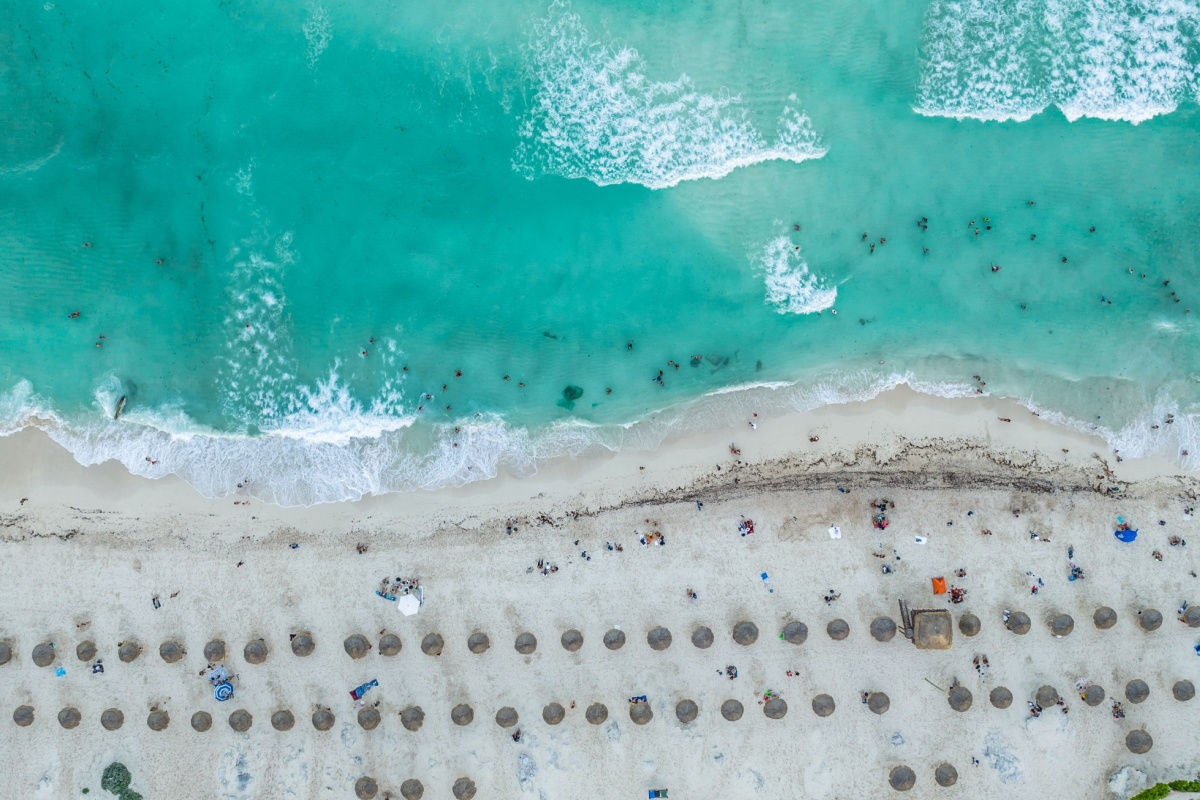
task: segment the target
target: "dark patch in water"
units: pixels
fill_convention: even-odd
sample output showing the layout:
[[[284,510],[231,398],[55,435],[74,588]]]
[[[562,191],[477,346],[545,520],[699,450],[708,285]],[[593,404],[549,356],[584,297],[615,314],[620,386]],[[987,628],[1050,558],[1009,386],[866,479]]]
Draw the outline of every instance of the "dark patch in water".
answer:
[[[558,405],[569,410],[574,408],[575,401],[583,395],[584,391],[581,387],[573,385],[569,385],[563,389],[563,398],[558,401]]]

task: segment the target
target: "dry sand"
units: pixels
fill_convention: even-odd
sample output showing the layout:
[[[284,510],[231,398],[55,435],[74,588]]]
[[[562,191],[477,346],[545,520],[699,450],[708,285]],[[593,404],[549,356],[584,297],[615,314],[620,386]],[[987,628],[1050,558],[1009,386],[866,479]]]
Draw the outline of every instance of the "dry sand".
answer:
[[[1198,705],[1171,698],[1176,680],[1200,682],[1199,631],[1175,620],[1180,602],[1200,603],[1200,536],[1187,510],[1197,501],[1197,482],[1165,463],[1115,460],[1099,440],[1052,426],[1013,405],[989,399],[940,401],[900,389],[872,401],[745,423],[668,442],[660,450],[555,462],[531,479],[502,478],[457,489],[293,510],[201,498],[179,481],[134,479],[114,464],[84,469],[39,433],[28,431],[0,441],[1,639],[12,645],[13,659],[0,667],[0,745],[8,757],[2,797],[76,797],[84,786],[97,794],[103,766],[121,760],[146,798],[352,798],[356,779],[368,775],[395,798],[405,779],[420,779],[428,797],[449,797],[455,779],[470,776],[483,798],[643,797],[648,788],[670,788],[673,797],[853,798],[889,796],[888,770],[907,764],[917,775],[910,797],[1126,797],[1147,781],[1191,777],[1200,769]],[[867,632],[874,617],[898,618],[897,599],[979,616],[983,632],[941,652],[917,650],[900,636],[881,644]],[[388,575],[420,576],[427,600],[419,615],[405,618],[372,591]],[[204,644],[225,639],[237,694],[219,704],[202,676]],[[374,677],[381,724],[362,730],[348,690]],[[1029,720],[1026,703],[1043,683],[1054,686],[1069,705]],[[1073,686],[1083,678],[1102,685],[1109,698],[1096,708],[1081,703]],[[83,639],[95,641],[106,672],[96,676],[74,653]],[[933,575],[968,589],[960,606],[930,593]],[[630,720],[628,697],[647,694],[654,719],[641,727]],[[1005,608],[1029,614],[1033,630],[1019,637],[1001,625]],[[945,692],[956,679],[974,695],[968,712],[951,710]],[[292,655],[288,634],[311,630],[317,649],[307,659]],[[360,661],[346,655],[342,640],[358,632],[377,646]],[[1142,756],[1125,749],[1126,733],[1145,727],[1155,744]],[[1137,542],[1122,544],[1111,535],[1118,513],[1142,530]],[[859,702],[861,691],[886,691],[891,708],[880,717]],[[265,664],[246,664],[241,648],[261,636],[271,650]],[[787,715],[769,720],[759,702],[769,689],[787,701]],[[506,705],[519,713],[520,743],[492,719]],[[808,640],[797,647],[778,638],[792,619],[808,624]],[[329,732],[316,732],[309,719],[316,706],[330,707],[338,720]],[[1073,634],[1054,639],[1046,622],[1061,611],[1075,618]],[[758,625],[758,642],[738,646],[730,632],[743,619]],[[420,731],[405,730],[398,712],[415,703],[426,713]],[[43,640],[56,644],[55,665],[37,668],[31,652]],[[1102,604],[1117,610],[1116,627],[1097,631],[1091,613]],[[933,770],[944,761],[958,768],[957,786],[938,788]],[[178,663],[164,663],[157,646],[173,638],[188,650]],[[645,636],[659,624],[672,631],[672,646],[655,652]],[[886,531],[872,528],[873,500],[893,502]],[[1162,628],[1145,633],[1136,622],[1144,607],[1163,612]],[[235,734],[225,719],[238,708],[254,715],[250,731]],[[131,639],[145,648],[133,664],[117,660],[117,643]],[[1016,698],[1006,711],[991,707],[987,693],[1003,684]],[[120,731],[103,731],[99,715],[110,706],[125,712]],[[384,631],[399,635],[404,649],[391,658],[377,652]],[[1146,681],[1150,697],[1139,705],[1124,700],[1131,679]],[[286,707],[297,720],[290,732],[272,730],[271,713]],[[835,714],[818,718],[809,704],[821,692],[836,700]],[[446,640],[440,657],[421,653],[421,638],[434,631]],[[170,712],[170,727],[155,733],[145,722],[152,707]],[[689,640],[696,626],[710,626],[716,643],[702,651]],[[477,656],[465,644],[475,630],[489,634],[492,648]],[[699,706],[695,722],[679,723],[675,704],[689,698]],[[521,656],[512,643],[525,630],[538,637],[537,651]],[[600,641],[610,627],[626,632],[625,647],[611,652]],[[23,703],[35,707],[34,724],[18,728],[10,714]],[[188,723],[198,709],[213,714],[213,729],[197,734]],[[55,718],[64,706],[80,710],[82,723],[68,731]],[[722,719],[720,705],[731,697],[745,705],[740,721]],[[837,617],[849,622],[849,638],[831,641],[825,625]],[[583,713],[595,701],[607,705],[608,721],[591,726]],[[559,726],[542,721],[542,708],[555,701],[567,709]],[[462,702],[474,707],[474,722],[457,727],[450,710]],[[558,638],[573,627],[584,635],[579,651],[565,651]],[[1068,545],[1087,577],[1068,582]],[[639,535],[661,530],[667,544],[641,547]],[[974,655],[987,655],[991,667],[982,676],[971,666]],[[738,536],[741,515],[755,519],[754,535]],[[551,576],[532,570],[539,557],[559,567]],[[1113,698],[1122,700],[1127,717],[1112,719]]]

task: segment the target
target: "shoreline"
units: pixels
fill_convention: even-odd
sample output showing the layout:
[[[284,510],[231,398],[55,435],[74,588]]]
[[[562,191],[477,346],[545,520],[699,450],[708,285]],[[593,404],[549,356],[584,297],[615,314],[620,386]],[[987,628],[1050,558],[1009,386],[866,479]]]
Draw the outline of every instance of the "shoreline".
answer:
[[[751,469],[762,474],[806,475],[866,472],[868,461],[888,470],[925,452],[945,456],[970,451],[986,459],[1031,469],[1047,478],[1061,471],[1111,470],[1116,482],[1176,476],[1182,480],[1196,480],[1180,467],[1161,457],[1116,459],[1102,438],[1042,418],[1015,401],[984,396],[945,398],[922,394],[902,384],[868,400],[821,406],[810,411],[766,412],[755,420],[758,429],[749,429],[753,402],[746,397],[744,420],[666,437],[653,451],[633,447],[552,458],[539,463],[536,473],[523,477],[502,469],[497,476],[460,486],[395,492],[306,506],[282,506],[249,498],[244,495],[205,498],[180,477],[147,478],[131,474],[116,460],[85,468],[41,429],[27,428],[0,439],[0,460],[17,466],[0,480],[0,507],[12,508],[20,497],[30,498],[30,512],[44,502],[44,487],[54,487],[54,496],[72,495],[74,504],[118,508],[131,502],[154,502],[161,494],[175,508],[201,514],[230,509],[235,499],[246,515],[283,522],[300,518],[337,516],[346,507],[351,513],[426,520],[447,502],[476,512],[493,506],[506,515],[520,515],[525,503],[551,509],[577,503],[610,506],[619,498],[681,493],[691,486],[719,482],[721,468]],[[740,458],[730,455],[731,443],[741,450]]]
[[[641,456],[722,431],[741,442],[754,439],[738,423],[760,418],[781,427],[798,452],[830,452],[828,447],[810,447],[806,427],[828,425],[839,433],[836,445],[845,449],[855,434],[842,431],[842,418],[880,415],[885,422],[879,434],[886,438],[928,438],[930,426],[918,420],[895,420],[891,409],[899,403],[912,404],[911,394],[924,398],[914,406],[925,416],[975,416],[973,427],[956,426],[953,437],[988,442],[999,429],[989,421],[1039,419],[1091,439],[1099,452],[1158,464],[1154,469],[1200,475],[1195,415],[1157,404],[1112,427],[1090,424],[1017,396],[984,394],[968,383],[919,381],[912,373],[875,374],[867,371],[812,381],[750,382],[716,388],[698,396],[649,409],[633,421],[596,423],[569,417],[532,428],[511,424],[496,415],[413,426],[412,420],[392,420],[394,427],[371,417],[367,426],[344,429],[338,418],[327,420],[336,436],[319,425],[308,432],[284,428],[255,436],[185,428],[177,433],[161,420],[126,414],[121,420],[67,421],[48,411],[30,410],[6,430],[21,433],[36,429],[70,452],[77,462],[91,466],[116,461],[132,474],[151,479],[180,477],[204,497],[221,498],[235,495],[283,507],[309,507],[394,494],[409,495],[490,482],[498,477],[525,478],[557,470],[569,463],[601,462],[623,451]],[[961,401],[993,402],[987,415]]]

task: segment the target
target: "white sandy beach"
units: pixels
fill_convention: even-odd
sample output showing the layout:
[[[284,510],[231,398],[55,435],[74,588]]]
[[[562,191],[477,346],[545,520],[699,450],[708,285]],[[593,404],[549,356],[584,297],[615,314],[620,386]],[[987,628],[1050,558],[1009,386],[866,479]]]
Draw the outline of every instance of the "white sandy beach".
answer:
[[[1199,769],[1197,702],[1172,699],[1176,681],[1200,682],[1199,631],[1175,620],[1181,602],[1200,603],[1200,529],[1188,511],[1197,501],[1198,482],[1165,462],[1115,459],[1099,439],[1053,426],[1014,404],[990,399],[939,400],[899,388],[872,401],[730,425],[668,442],[661,449],[550,463],[532,479],[501,478],[456,489],[294,509],[200,497],[181,481],[136,479],[114,464],[84,469],[40,433],[28,431],[0,440],[1,639],[12,645],[12,661],[0,666],[0,742],[10,762],[0,796],[62,798],[98,792],[103,766],[121,760],[145,798],[342,798],[366,775],[394,798],[405,779],[421,780],[427,797],[449,797],[456,778],[471,777],[481,798],[645,797],[648,789],[669,787],[672,798],[1034,797],[1126,797],[1149,782],[1193,777]],[[879,643],[867,631],[876,616],[897,617],[901,597],[914,606],[976,613],[983,630],[943,651],[919,651],[901,636]],[[204,644],[213,637],[225,640],[237,694],[220,704],[202,676]],[[383,576],[419,576],[427,602],[409,618],[373,593]],[[385,631],[401,637],[400,654],[351,660],[341,642],[357,632],[376,643]],[[373,678],[382,721],[373,731],[359,727],[349,689]],[[1047,683],[1068,703],[1029,720],[1026,702]],[[75,646],[94,640],[106,670],[99,676],[75,658]],[[911,766],[917,783],[905,796],[888,788],[889,769]],[[956,679],[974,694],[969,711],[951,710],[945,692]],[[645,694],[655,717],[643,726],[630,721],[628,697]],[[1028,613],[1033,630],[1020,637],[1002,626],[1004,609]],[[292,655],[288,634],[310,630],[317,649],[306,659]],[[961,605],[930,592],[936,575],[968,591]],[[271,650],[265,664],[245,664],[241,648],[261,636]],[[769,689],[787,701],[786,716],[769,720],[758,703]],[[1081,679],[1103,686],[1107,700],[1089,708],[1074,689]],[[520,743],[492,719],[506,705],[520,713]],[[859,702],[861,691],[886,691],[891,709],[877,716]],[[1125,734],[1142,727],[1154,737],[1149,753],[1130,753]],[[758,642],[738,646],[729,633],[743,619],[758,625]],[[1064,611],[1076,621],[1073,634],[1054,639],[1046,621]],[[808,625],[807,642],[793,646],[778,635],[792,619]],[[164,664],[157,647],[172,638],[188,648],[182,662]],[[30,654],[43,640],[56,644],[56,664],[39,669]],[[397,714],[411,704],[425,710],[422,729],[408,732]],[[668,650],[651,650],[645,634],[660,624],[674,635]],[[322,704],[338,717],[331,731],[315,731],[309,717]],[[132,664],[117,660],[117,643],[134,638],[145,650]],[[886,531],[872,528],[873,500],[893,502]],[[246,734],[232,731],[225,718],[244,707],[255,720]],[[99,714],[112,706],[126,715],[120,731],[103,731]],[[1132,544],[1112,536],[1118,514],[1141,530]],[[1116,609],[1116,626],[1098,631],[1091,616],[1099,605]],[[836,713],[818,718],[809,704],[821,692],[836,699]],[[423,655],[419,642],[432,631],[446,639],[441,656]],[[1145,680],[1150,697],[1137,705],[1124,699],[1126,683]],[[944,762],[958,769],[957,785],[939,788],[933,770]],[[292,731],[273,731],[269,717],[284,707],[296,716]],[[169,711],[170,726],[158,733],[145,725],[152,706]],[[1011,708],[993,708],[987,694],[1001,684],[1014,694]],[[716,634],[712,648],[696,649],[689,636],[701,624]],[[512,643],[525,630],[537,636],[537,652],[521,656]],[[682,725],[674,709],[685,698],[699,705],[696,721]],[[465,643],[476,630],[489,634],[492,648],[476,656]],[[65,731],[55,717],[64,706],[80,710],[80,726]],[[627,633],[625,647],[610,652],[600,640],[611,627]],[[567,708],[561,725],[544,723],[541,709],[553,701]],[[459,702],[473,706],[474,722],[457,727],[449,714]],[[595,701],[608,706],[607,722],[589,725],[583,711]],[[728,722],[718,710],[731,697],[746,707],[742,719]],[[836,617],[848,621],[850,637],[833,642],[825,626]],[[583,632],[583,646],[572,654],[558,640],[571,627]],[[213,715],[213,729],[195,733],[188,721],[200,709]],[[1161,629],[1140,630],[1138,611],[1160,610]],[[32,726],[14,725],[12,711],[26,703],[36,710]],[[1068,582],[1068,545],[1086,577]],[[667,544],[641,547],[639,535],[661,530]],[[741,515],[755,520],[754,535],[738,536]],[[553,575],[531,570],[540,558],[559,567]],[[1111,700],[1121,700],[1126,718],[1113,719]],[[971,664],[976,654],[989,657],[982,675]]]

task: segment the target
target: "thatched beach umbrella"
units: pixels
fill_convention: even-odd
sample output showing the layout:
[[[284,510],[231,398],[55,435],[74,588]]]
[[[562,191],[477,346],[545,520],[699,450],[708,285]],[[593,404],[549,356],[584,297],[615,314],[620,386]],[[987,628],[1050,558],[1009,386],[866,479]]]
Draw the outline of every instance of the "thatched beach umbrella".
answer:
[[[696,703],[690,699],[684,699],[677,703],[675,711],[678,720],[682,723],[686,724],[695,720],[698,715],[698,707]]]
[[[517,636],[513,646],[518,653],[525,655],[531,654],[537,649],[537,639],[532,633],[524,632]]]
[[[878,715],[882,715],[888,711],[890,707],[890,700],[887,694],[883,692],[871,692],[868,697],[867,705],[870,711]]]
[[[226,646],[224,641],[219,639],[213,639],[206,643],[203,650],[203,654],[206,662],[215,662],[224,660],[226,653]]]
[[[481,654],[490,648],[490,642],[489,638],[485,633],[479,632],[473,632],[468,639],[468,648],[471,653],[476,654]]]
[[[742,703],[734,699],[728,699],[721,704],[721,713],[724,718],[729,721],[737,721],[742,717],[744,710]]]
[[[291,730],[294,725],[294,717],[291,711],[286,709],[282,709],[273,713],[270,719],[271,724],[274,729],[278,731],[283,732]]]
[[[1143,754],[1148,752],[1153,746],[1153,740],[1150,734],[1143,730],[1135,730],[1128,733],[1126,737],[1126,745],[1129,750],[1136,754]]]
[[[379,639],[379,653],[384,656],[391,657],[398,655],[402,648],[402,643],[400,638],[394,633],[386,633]]]
[[[421,649],[424,654],[431,656],[439,656],[443,652],[444,646],[444,640],[440,634],[434,632],[426,635],[421,642]]]
[[[1035,700],[1038,705],[1044,708],[1048,708],[1056,704],[1060,698],[1059,694],[1054,687],[1047,685],[1043,685],[1037,691],[1035,695]]]
[[[569,652],[575,652],[579,650],[583,642],[583,637],[580,631],[576,629],[569,629],[562,634],[560,638],[560,642],[563,648]]]
[[[847,638],[850,631],[848,623],[844,619],[838,618],[828,623],[827,628],[827,633],[832,640],[843,640]]]
[[[371,648],[371,644],[363,634],[353,634],[344,639],[344,649],[349,657],[356,660],[365,657]]]
[[[122,711],[116,708],[108,708],[102,712],[100,720],[103,728],[108,731],[118,730],[122,727],[124,720],[124,716]]]
[[[599,725],[606,721],[608,714],[607,706],[599,702],[590,704],[586,710],[585,717],[588,722],[594,725]]]
[[[202,711],[197,711],[191,716],[190,723],[193,730],[201,733],[206,732],[211,729],[212,721],[212,717],[208,712]]]
[[[235,731],[241,733],[246,732],[253,725],[253,719],[251,714],[244,709],[238,709],[230,714],[228,718],[228,725]]]
[[[452,786],[452,792],[457,800],[471,800],[475,795],[477,790],[475,784],[470,778],[464,777],[459,777]]]
[[[648,643],[651,648],[657,651],[661,651],[670,647],[672,641],[672,637],[668,629],[662,626],[658,626],[649,631],[646,638]]]
[[[970,612],[966,612],[961,615],[958,625],[960,632],[966,636],[972,637],[978,634],[981,629],[981,623],[978,617],[974,614]]]
[[[1000,709],[1005,709],[1011,706],[1013,700],[1013,696],[1011,692],[1007,687],[1001,686],[997,686],[990,691],[989,696],[989,700],[994,707]]]
[[[1011,614],[1005,626],[1011,632],[1015,634],[1022,635],[1028,633],[1031,627],[1031,621],[1027,614],[1020,611],[1016,611]]]
[[[373,800],[377,795],[378,791],[378,787],[376,782],[373,778],[364,776],[359,778],[355,784],[355,795],[360,800]]]
[[[1135,679],[1128,682],[1125,691],[1125,695],[1128,701],[1135,704],[1143,702],[1149,695],[1149,688],[1145,681],[1139,679]]]
[[[34,720],[34,710],[32,706],[26,705],[22,705],[13,711],[13,720],[15,724],[21,727],[26,727],[32,724]]]
[[[870,634],[876,640],[880,642],[888,642],[894,637],[897,627],[894,621],[890,618],[881,616],[874,619],[870,626]]]
[[[60,710],[58,717],[58,721],[61,727],[65,729],[72,729],[78,726],[81,719],[81,715],[78,709],[73,707],[67,707]]]
[[[741,621],[734,626],[732,635],[735,642],[740,645],[744,646],[748,646],[754,643],[758,637],[758,628],[753,622],[747,621]]]
[[[1115,610],[1107,606],[1101,606],[1096,609],[1093,615],[1093,621],[1096,628],[1103,630],[1109,629],[1113,627],[1118,619]]]
[[[626,637],[623,631],[614,628],[607,631],[603,638],[603,642],[606,648],[614,651],[620,649],[625,643]]]
[[[1175,700],[1183,702],[1191,700],[1195,695],[1195,690],[1192,681],[1184,679],[1176,682],[1172,688],[1172,694]]]
[[[293,654],[299,657],[306,657],[312,654],[315,648],[315,642],[310,632],[306,631],[301,631],[290,636],[290,646]]]
[[[378,710],[373,706],[368,706],[359,710],[357,716],[357,721],[361,728],[365,730],[374,730],[379,724],[381,720],[381,716]]]
[[[935,780],[941,787],[948,787],[952,786],[957,782],[958,776],[956,768],[952,765],[948,763],[942,763],[935,768]]]
[[[472,707],[468,704],[460,703],[453,708],[451,712],[451,719],[453,723],[459,726],[466,726],[472,722],[474,715]]]
[[[147,721],[147,726],[153,731],[159,732],[165,730],[169,725],[170,720],[168,712],[161,710],[153,710],[148,714]]]
[[[97,651],[95,643],[90,640],[86,640],[77,644],[76,651],[77,660],[84,662],[90,661],[96,657]]]
[[[314,728],[319,731],[327,731],[332,728],[335,723],[335,716],[330,709],[322,707],[318,707],[311,716],[311,721]]]
[[[787,705],[783,698],[777,696],[773,696],[765,702],[763,710],[765,715],[771,719],[780,719],[787,714]]]
[[[814,696],[811,703],[813,712],[818,716],[823,717],[827,717],[833,714],[836,708],[835,700],[829,694],[819,694]]]
[[[797,621],[791,621],[786,624],[783,629],[782,634],[783,639],[787,642],[796,645],[802,644],[806,641],[808,633],[807,627],[803,622]]]
[[[159,653],[163,661],[167,663],[174,663],[179,661],[184,655],[186,651],[177,641],[169,640],[160,644]]]
[[[425,716],[423,711],[420,706],[412,705],[403,709],[400,715],[402,724],[405,729],[413,732],[418,731],[421,727]]]
[[[634,703],[630,704],[629,713],[630,718],[635,724],[644,725],[651,721],[653,717],[653,712],[648,702]]]
[[[124,663],[131,663],[139,657],[142,651],[140,644],[134,640],[127,640],[120,643],[118,647],[118,658]]]
[[[44,642],[36,645],[32,652],[32,659],[35,665],[39,667],[46,667],[53,663],[55,656],[55,649],[50,643]]]
[[[269,650],[264,639],[260,638],[250,642],[245,645],[243,653],[244,659],[247,663],[255,665],[263,663],[267,658],[269,654]]]
[[[1157,630],[1161,626],[1163,619],[1163,615],[1156,609],[1150,608],[1139,611],[1139,625],[1144,631],[1149,632]]]
[[[1068,635],[1073,631],[1074,625],[1074,619],[1068,614],[1063,613],[1054,616],[1049,622],[1049,626],[1051,634],[1056,637],[1063,637]]]
[[[691,641],[694,646],[699,649],[707,649],[714,643],[714,636],[712,630],[706,626],[699,626],[692,631],[691,637]]]
[[[401,797],[405,800],[421,800],[424,792],[423,784],[418,779],[406,779],[401,785],[400,789]]]
[[[909,791],[915,784],[916,776],[912,769],[906,766],[898,766],[890,770],[888,780],[891,787],[898,791]]]
[[[495,720],[498,725],[503,728],[510,728],[517,724],[519,718],[515,709],[509,706],[505,706],[498,710],[495,716]]]
[[[0,641],[0,665],[7,664],[12,658],[12,652],[13,654],[11,643],[7,641]]]
[[[970,708],[973,702],[973,695],[965,686],[957,685],[951,687],[948,693],[948,703],[953,710],[960,712],[965,712]]]
[[[1194,606],[1189,606],[1182,616],[1182,621],[1190,627],[1200,627],[1200,606],[1192,605]]]
[[[547,724],[554,725],[560,724],[565,717],[565,710],[562,705],[556,702],[552,702],[544,706],[542,714],[543,719]]]
[[[1085,687],[1082,693],[1082,699],[1088,705],[1093,707],[1098,705],[1105,700],[1105,690],[1099,685],[1092,684]]]

